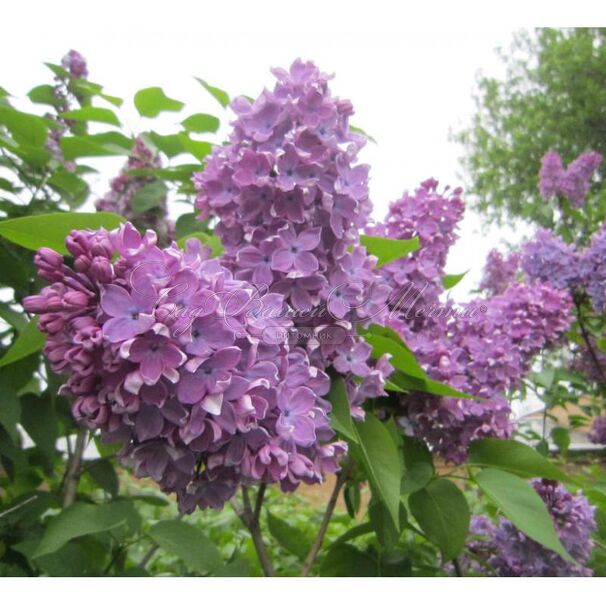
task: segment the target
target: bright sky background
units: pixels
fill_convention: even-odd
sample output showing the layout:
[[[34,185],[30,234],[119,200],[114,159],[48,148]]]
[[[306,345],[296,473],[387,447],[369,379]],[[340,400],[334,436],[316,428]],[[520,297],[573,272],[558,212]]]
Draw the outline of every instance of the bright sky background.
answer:
[[[134,133],[150,127],[149,121],[138,117],[131,103],[135,91],[146,86],[162,86],[167,94],[188,104],[183,114],[163,114],[160,123],[171,133],[172,125],[191,113],[210,112],[225,120],[228,116],[191,76],[197,75],[235,95],[242,93],[254,96],[266,85],[272,85],[271,66],[288,66],[295,57],[314,60],[323,70],[337,75],[331,86],[336,93],[353,101],[356,113],[352,122],[372,135],[379,144],[369,144],[361,159],[371,164],[371,192],[377,219],[384,216],[388,203],[430,176],[452,185],[458,184],[460,146],[449,141],[449,131],[467,123],[473,110],[472,93],[477,72],[499,75],[503,69],[494,52],[496,46],[508,46],[516,28],[539,24],[537,13],[516,0],[502,6],[474,2],[426,3],[420,8],[393,11],[396,2],[285,2],[181,2],[72,2],[57,0],[50,2],[21,2],[3,10],[0,83],[15,96],[23,96],[33,85],[50,81],[52,76],[42,61],[58,62],[69,48],[77,49],[88,59],[90,79],[103,85],[108,93],[121,96],[127,101],[119,115]],[[486,253],[496,244],[519,238],[522,232],[492,230],[482,235],[479,218],[468,210],[461,231],[461,239],[452,251],[447,269],[452,273],[471,271],[454,293],[462,297],[478,282]],[[119,165],[108,162],[93,191],[102,195]],[[575,6],[577,19],[583,19],[582,2]],[[515,17],[515,6],[524,7],[524,18]]]

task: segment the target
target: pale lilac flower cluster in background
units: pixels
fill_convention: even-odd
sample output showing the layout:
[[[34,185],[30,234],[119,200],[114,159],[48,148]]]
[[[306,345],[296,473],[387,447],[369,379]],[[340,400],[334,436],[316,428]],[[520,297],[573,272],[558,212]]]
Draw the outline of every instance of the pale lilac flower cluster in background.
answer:
[[[381,272],[392,289],[390,324],[403,338],[430,377],[461,391],[485,398],[481,400],[440,397],[420,392],[402,395],[400,424],[429,443],[435,451],[449,461],[458,462],[465,460],[470,442],[483,437],[510,437],[513,428],[510,420],[511,410],[506,396],[508,391],[517,386],[529,370],[532,359],[544,348],[554,345],[571,324],[571,301],[568,294],[543,284],[532,287],[514,283],[498,296],[461,305],[461,314],[410,314],[410,303],[402,307],[399,297],[412,283],[414,305],[424,310],[434,306],[447,310],[451,303],[439,304],[439,297],[444,291],[442,281],[448,249],[456,239],[456,226],[464,211],[459,189],[439,195],[436,180],[427,180],[413,196],[407,195],[391,205],[385,222],[372,228],[372,233],[393,238],[419,237],[423,248],[407,257],[383,266]],[[500,291],[507,279],[500,276],[493,276],[492,287]],[[515,274],[515,258],[506,262],[506,275]]]
[[[590,245],[584,250],[580,261],[581,271],[585,289],[595,312],[602,315],[606,310],[606,222],[592,237]]]
[[[573,289],[581,284],[582,280],[580,257],[574,245],[565,243],[561,238],[548,229],[540,228],[533,239],[523,244],[521,252],[521,267],[531,282],[540,281],[549,284],[558,289]]]
[[[61,66],[65,71],[65,76],[56,74],[53,92],[55,99],[54,106],[57,113],[45,115],[55,124],[49,131],[46,146],[56,160],[72,173],[75,169],[75,163],[65,160],[60,145],[61,140],[74,126],[74,121],[64,118],[59,114],[74,109],[73,105],[78,99],[72,88],[72,81],[80,79],[86,79],[88,75],[88,70],[85,58],[75,50],[70,50],[62,59]]]
[[[471,563],[471,570],[490,576],[515,577],[550,577],[592,576],[592,571],[586,566],[594,546],[591,534],[597,529],[594,509],[582,494],[572,495],[561,484],[552,481],[535,479],[531,481],[533,487],[545,503],[551,516],[562,544],[575,561],[567,562],[559,555],[529,538],[521,532],[508,520],[501,517],[496,524],[483,516],[474,517],[471,522],[470,533],[476,537],[468,545],[469,550],[483,561]]]
[[[561,195],[569,199],[574,207],[579,208],[584,204],[590,189],[592,176],[602,161],[602,156],[594,151],[585,152],[579,156],[565,168],[558,153],[550,149],[543,158],[539,176],[539,189],[544,200],[548,200],[557,195]]]
[[[310,329],[316,337],[305,342],[310,359],[319,370],[332,365],[346,373],[353,414],[363,416],[359,405],[367,398],[384,394],[384,378],[392,369],[384,358],[374,366],[369,362],[370,348],[360,343],[355,324],[367,321],[380,322],[389,288],[376,277],[375,260],[359,244],[359,230],[367,225],[371,208],[368,192],[368,165],[355,164],[358,152],[366,139],[349,129],[348,120],[353,112],[351,102],[332,97],[327,84],[329,77],[312,64],[296,60],[289,70],[273,69],[277,82],[273,90],[265,90],[254,102],[240,96],[231,103],[236,115],[229,143],[216,149],[208,160],[204,171],[193,177],[198,192],[196,203],[203,219],[212,214],[220,218],[215,230],[223,242],[226,262],[236,277],[281,294],[295,313],[294,326]],[[332,334],[340,334],[342,339],[325,339]]]
[[[442,283],[448,252],[456,239],[456,227],[464,214],[464,204],[461,198],[462,189],[458,188],[451,190],[447,186],[441,193],[438,189],[438,181],[431,179],[422,182],[413,195],[407,192],[397,201],[391,203],[385,221],[366,229],[367,233],[388,238],[406,240],[418,237],[421,247],[408,256],[383,266],[381,273],[393,291],[389,301],[393,304],[397,304],[396,297],[406,295],[410,299],[414,291],[414,304],[410,311],[412,315],[416,309],[436,304],[444,289]],[[420,315],[413,320],[417,329],[424,323],[424,318]]]
[[[131,152],[119,175],[111,180],[111,189],[101,198],[94,202],[97,210],[117,213],[141,229],[153,229],[162,242],[174,237],[174,223],[167,217],[167,200],[165,195],[159,199],[153,208],[147,208],[141,211],[133,207],[133,198],[143,188],[157,183],[163,185],[153,175],[137,174],[132,174],[131,171],[140,170],[151,170],[161,167],[161,160],[158,154],[149,148],[141,137],[137,137]]]
[[[60,393],[75,396],[73,411],[75,418],[92,429],[100,429],[104,441],[121,441],[120,459],[140,477],[152,477],[165,492],[176,493],[181,511],[191,512],[197,507],[222,507],[241,483],[278,482],[284,490],[294,490],[300,482],[319,483],[325,472],[335,472],[347,445],[334,441],[329,421],[330,403],[324,398],[331,384],[327,375],[310,363],[306,350],[283,343],[268,343],[262,336],[268,326],[289,328],[290,321],[283,317],[284,295],[275,293],[258,296],[249,282],[238,279],[193,238],[182,252],[175,244],[160,250],[152,230],[142,235],[129,223],[114,231],[74,231],[65,241],[74,263],[67,263],[61,255],[49,249],[41,249],[35,257],[39,275],[50,284],[41,293],[24,299],[25,310],[40,314],[39,327],[47,337],[44,352],[55,372],[69,376]]]
[[[520,262],[520,254],[515,252],[505,255],[496,249],[492,249],[489,253],[487,258],[479,288],[484,291],[490,296],[500,295],[512,284],[516,281],[516,275],[518,271]]]

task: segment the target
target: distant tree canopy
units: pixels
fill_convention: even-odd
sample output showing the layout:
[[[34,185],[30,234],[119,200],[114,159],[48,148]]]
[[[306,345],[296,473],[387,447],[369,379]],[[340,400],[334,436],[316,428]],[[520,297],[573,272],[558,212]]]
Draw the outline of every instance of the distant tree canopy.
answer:
[[[552,220],[551,211],[540,198],[537,185],[541,158],[548,149],[555,149],[567,164],[583,151],[593,149],[606,156],[606,28],[580,29],[539,29],[534,32],[521,31],[515,36],[509,52],[498,51],[507,69],[503,80],[480,76],[475,97],[477,109],[468,128],[455,134],[455,139],[464,145],[465,150],[462,161],[468,180],[467,188],[470,194],[470,203],[491,222],[502,223],[518,218],[551,227]]]

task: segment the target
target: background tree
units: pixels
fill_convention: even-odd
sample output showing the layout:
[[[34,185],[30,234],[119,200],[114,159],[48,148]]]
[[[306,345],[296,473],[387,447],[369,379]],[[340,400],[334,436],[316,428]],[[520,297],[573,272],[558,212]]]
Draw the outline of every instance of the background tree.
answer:
[[[502,79],[479,76],[475,97],[477,109],[468,128],[457,133],[454,138],[465,146],[462,162],[468,178],[467,189],[471,194],[469,202],[490,221],[499,223],[518,218],[552,228],[553,214],[540,198],[537,179],[542,157],[550,148],[556,150],[567,164],[585,150],[592,149],[605,155],[606,148],[606,28],[553,29],[547,28],[532,32],[522,31],[516,35],[509,51],[498,51],[506,67],[506,76]]]

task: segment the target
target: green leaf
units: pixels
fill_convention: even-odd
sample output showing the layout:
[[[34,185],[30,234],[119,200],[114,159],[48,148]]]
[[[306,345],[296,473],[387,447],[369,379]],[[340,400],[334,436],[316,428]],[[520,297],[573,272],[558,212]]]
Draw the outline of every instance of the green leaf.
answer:
[[[418,391],[448,397],[467,399],[475,399],[481,401],[483,398],[459,391],[443,383],[431,379],[427,376],[424,378],[413,377],[397,369],[395,372],[391,374],[389,379],[391,383],[395,385],[402,391]]]
[[[108,124],[116,126],[120,126],[120,121],[113,111],[109,109],[90,106],[86,106],[81,108],[61,113],[61,117],[72,120],[90,122],[96,122]]]
[[[0,380],[0,423],[5,429],[15,444],[18,442],[19,436],[17,428],[21,415],[21,405],[16,393],[1,377]]]
[[[113,213],[103,212],[94,213],[57,213],[33,215],[8,220],[0,221],[0,235],[12,242],[30,250],[36,250],[43,246],[51,248],[63,254],[69,254],[65,246],[65,239],[73,229],[79,230],[86,229],[96,229],[103,227],[109,230],[116,228],[125,220],[121,217]]]
[[[133,140],[116,131],[109,131],[92,135],[66,136],[61,139],[60,146],[65,159],[72,160],[83,157],[96,157],[129,155],[133,146]]]
[[[112,496],[116,496],[118,494],[119,486],[119,481],[114,466],[106,459],[101,458],[95,461],[87,462],[87,466],[86,470],[97,486],[98,486]]]
[[[212,257],[216,257],[221,255],[223,251],[223,248],[219,237],[205,232],[193,232],[177,240],[177,244],[182,248],[184,247],[188,239],[198,239],[206,246],[210,247]]]
[[[554,427],[551,432],[551,437],[561,453],[564,455],[567,453],[571,442],[570,433],[568,429],[561,427]]]
[[[35,558],[55,552],[74,538],[110,530],[128,522],[128,518],[132,513],[132,504],[126,501],[120,501],[99,505],[77,502],[72,505],[50,520],[44,535],[33,556]]]
[[[33,103],[49,105],[55,107],[59,106],[61,102],[56,95],[54,87],[50,85],[42,85],[34,87],[26,94]]]
[[[373,532],[373,526],[370,522],[366,522],[359,525],[349,529],[342,535],[335,540],[331,545],[331,549],[337,546],[348,542],[353,539]]]
[[[427,377],[426,373],[421,367],[414,356],[409,350],[390,338],[376,334],[366,333],[364,336],[365,340],[372,346],[372,356],[377,359],[386,353],[391,355],[390,362],[394,367],[408,375],[422,379]],[[389,377],[392,381],[394,377]]]
[[[195,79],[219,102],[222,107],[226,108],[230,101],[229,95],[224,91],[219,88],[212,86],[202,79],[195,76]]]
[[[402,436],[405,471],[402,480],[402,494],[408,494],[413,493],[425,487],[430,481],[434,474],[434,469],[432,456],[424,441],[418,438],[414,438],[409,436]]]
[[[27,317],[21,313],[12,309],[9,303],[0,302],[0,317],[6,322],[12,326],[19,332],[24,329],[28,322]]]
[[[175,555],[194,571],[200,573],[212,572],[222,566],[220,554],[217,548],[200,529],[194,526],[179,520],[167,520],[156,523],[149,531],[151,538],[163,549]]]
[[[198,213],[186,213],[178,217],[176,221],[175,232],[176,237],[178,240],[198,231],[203,224],[197,217]]]
[[[445,275],[442,280],[443,287],[447,290],[452,288],[458,284],[465,277],[469,270],[468,270],[460,274]]]
[[[211,132],[213,133],[217,131],[220,125],[219,119],[211,115],[203,113],[198,113],[190,116],[181,122],[182,126],[188,131],[199,133],[206,132]]]
[[[58,437],[58,425],[56,415],[50,395],[47,391],[47,397],[42,397],[32,394],[27,394],[21,397],[22,410],[21,415],[21,424],[27,433],[47,459],[51,462],[54,454],[56,441]]]
[[[390,239],[376,236],[361,235],[360,240],[361,244],[366,247],[367,251],[378,258],[377,267],[380,267],[405,256],[415,251],[420,248],[420,242],[418,237],[407,240]]]
[[[503,513],[519,530],[535,541],[557,553],[568,561],[573,561],[560,541],[545,503],[533,488],[524,480],[515,475],[499,469],[484,469],[474,478],[482,491]]]
[[[364,422],[356,422],[355,426],[359,437],[358,444],[355,444],[355,451],[359,452],[361,460],[365,468],[374,493],[384,503],[392,518],[397,529],[399,527],[400,486],[402,474],[401,460],[397,447],[388,430],[372,413],[367,412]]]
[[[363,135],[365,137],[369,140],[376,144],[377,142],[375,139],[364,130],[362,128],[349,124],[349,130],[352,132]]]
[[[53,189],[59,193],[62,197],[72,208],[81,204],[86,200],[90,191],[88,183],[83,179],[75,174],[63,168],[59,168],[48,180],[47,182]]]
[[[151,209],[161,207],[166,203],[167,188],[163,181],[156,180],[145,184],[141,188],[136,191],[131,200],[131,205],[134,212],[138,215],[143,213]]]
[[[470,446],[468,462],[469,464],[500,469],[526,478],[537,477],[562,481],[567,481],[567,476],[563,471],[528,445],[514,440],[504,440],[496,438],[487,438],[473,441]]]
[[[150,87],[148,88],[139,90],[135,95],[134,102],[136,108],[141,116],[153,118],[157,116],[164,111],[179,111],[183,108],[184,104],[177,100],[167,97],[161,87]]]
[[[292,526],[280,518],[273,515],[267,510],[267,519],[269,531],[282,547],[296,556],[303,562],[307,556],[311,545],[308,537],[299,528]]]
[[[43,147],[46,142],[48,133],[48,129],[44,120],[38,116],[22,112],[7,106],[0,106],[0,125],[4,125],[9,131],[17,143],[28,145],[36,148]]]
[[[19,334],[7,352],[0,360],[0,368],[22,359],[40,350],[43,346],[45,341],[45,336],[37,329],[37,319],[33,318]]]
[[[209,142],[192,139],[186,134],[180,132],[179,137],[182,143],[184,150],[188,152],[198,160],[202,160],[206,156],[212,152],[212,146]]]
[[[455,558],[462,550],[465,544],[470,522],[470,511],[465,497],[459,488],[449,480],[442,478],[437,478],[428,484],[425,488],[410,495],[409,500],[410,509],[421,528],[427,535],[429,539],[439,547],[445,560]]]
[[[361,551],[355,547],[348,544],[340,544],[329,550],[322,563],[320,572],[320,576],[327,577],[373,577],[378,576],[378,568],[375,559],[369,554]]]
[[[145,136],[143,138],[148,140],[169,158],[172,158],[186,151],[182,138],[180,134],[162,135],[152,131]]]
[[[348,439],[354,442],[358,442],[359,438],[350,413],[350,406],[344,381],[341,376],[335,376],[332,380],[331,387],[328,398],[332,405],[331,424],[334,429]]]

